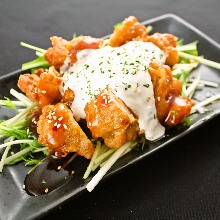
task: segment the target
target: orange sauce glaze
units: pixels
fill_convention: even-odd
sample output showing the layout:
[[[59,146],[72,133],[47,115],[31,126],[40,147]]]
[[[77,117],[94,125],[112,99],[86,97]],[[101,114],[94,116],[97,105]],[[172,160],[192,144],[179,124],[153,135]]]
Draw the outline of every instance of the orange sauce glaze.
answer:
[[[83,36],[75,38],[70,41],[68,41],[60,37],[54,36],[49,39],[53,42],[52,43],[53,47],[49,48],[46,53],[45,55],[45,59],[49,62],[50,66],[54,66],[57,68],[61,67],[66,59],[69,58],[70,62],[73,63],[77,60],[76,56],[77,52],[83,49],[98,49],[103,42],[103,39],[95,38],[88,36]]]
[[[89,159],[91,158],[94,151],[94,148],[91,142],[87,137],[78,124],[74,119],[72,112],[65,103],[58,103],[55,105],[49,105],[45,106],[42,110],[42,114],[37,124],[37,131],[39,135],[38,141],[43,144],[49,148],[50,153],[55,153],[56,156],[61,157],[65,156],[71,152],[76,152],[80,155],[85,157]]]

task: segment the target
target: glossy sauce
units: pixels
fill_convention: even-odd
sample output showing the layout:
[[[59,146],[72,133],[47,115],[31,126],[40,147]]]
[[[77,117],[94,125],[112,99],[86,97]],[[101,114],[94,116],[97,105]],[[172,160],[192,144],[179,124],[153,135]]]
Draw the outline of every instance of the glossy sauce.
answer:
[[[150,63],[155,60],[159,63],[165,63],[165,57],[162,51],[156,46],[150,42],[132,41],[120,47],[114,47],[106,46],[106,47],[94,50],[83,50],[77,53],[77,62],[70,66],[69,66],[67,61],[61,68],[64,73],[63,81],[61,90],[62,94],[69,88],[74,92],[75,98],[71,106],[74,117],[78,120],[85,118],[85,114],[84,109],[87,103],[98,95],[100,91],[108,86],[114,94],[120,98],[138,117],[139,126],[145,133],[146,139],[151,140],[155,140],[164,135],[165,129],[159,122],[157,118],[153,88],[150,76],[148,72],[148,68]]]
[[[40,163],[36,168],[32,168],[33,170],[29,173],[26,175],[24,183],[26,192],[30,195],[37,196],[49,193],[55,190],[70,181],[74,172],[73,168],[72,168],[70,163],[75,157],[75,155],[68,155],[67,157],[59,159],[51,155],[41,162]]]

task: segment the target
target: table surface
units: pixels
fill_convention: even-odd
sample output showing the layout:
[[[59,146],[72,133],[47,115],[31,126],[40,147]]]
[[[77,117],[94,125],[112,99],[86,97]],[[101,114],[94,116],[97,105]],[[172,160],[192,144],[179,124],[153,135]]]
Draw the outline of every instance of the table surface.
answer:
[[[108,180],[103,182],[91,193],[84,193],[49,213],[42,219],[163,219],[220,219],[220,137],[218,127],[220,120],[218,116],[202,127],[174,143],[144,159]],[[99,37],[111,33],[114,25],[130,15],[135,15],[141,22],[167,13],[174,13],[195,26],[220,44],[220,16],[219,12],[220,6],[220,0],[156,0],[152,1],[136,0],[113,0],[109,1],[101,0],[44,0],[34,1],[22,0],[18,1],[9,0],[0,2],[0,76],[19,69],[21,64],[34,58],[32,53],[20,47],[18,42],[23,41],[46,49],[50,45],[49,36],[55,35],[70,39],[74,33]]]

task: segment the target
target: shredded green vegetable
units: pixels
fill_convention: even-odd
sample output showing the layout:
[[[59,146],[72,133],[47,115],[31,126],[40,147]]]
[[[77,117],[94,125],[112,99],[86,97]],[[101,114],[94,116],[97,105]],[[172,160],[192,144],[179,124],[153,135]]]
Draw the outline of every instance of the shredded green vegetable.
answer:
[[[115,151],[107,161],[106,160],[104,166],[102,166],[98,172],[87,185],[86,187],[89,192],[91,192],[103,177],[109,170],[116,161],[126,153],[124,152],[128,152],[134,148],[138,143],[138,141],[130,141],[126,143],[121,147]]]
[[[209,60],[202,57],[196,56],[180,51],[178,51],[178,55],[183,58],[195,61],[202,64],[209,66],[213,68],[219,69],[220,71],[220,63],[219,63],[212,61]]]
[[[16,163],[20,161],[25,161],[27,165],[33,164],[38,161],[32,158],[32,153],[37,152],[43,152],[44,156],[48,154],[48,150],[42,147],[42,145],[38,142],[36,138],[29,130],[29,126],[32,120],[30,116],[31,111],[38,108],[36,103],[34,103],[22,94],[12,89],[11,92],[19,101],[16,102],[11,100],[8,98],[6,100],[0,100],[0,105],[7,105],[7,107],[12,109],[17,108],[16,103],[20,106],[27,107],[19,112],[17,111],[14,117],[4,120],[0,122],[0,137],[10,137],[2,144],[0,144],[0,149],[5,147],[5,150],[0,161],[0,172],[2,172],[4,165],[11,165]],[[20,150],[18,152],[8,156],[10,149],[14,146],[20,146]]]
[[[46,60],[44,56],[46,52],[47,51],[38,47],[33,46],[29,44],[22,42],[21,41],[20,45],[25,47],[36,51],[36,56],[37,54],[38,58],[32,61],[22,64],[22,71],[27,70],[35,68],[43,67],[46,68],[44,67],[49,67],[49,63]]]

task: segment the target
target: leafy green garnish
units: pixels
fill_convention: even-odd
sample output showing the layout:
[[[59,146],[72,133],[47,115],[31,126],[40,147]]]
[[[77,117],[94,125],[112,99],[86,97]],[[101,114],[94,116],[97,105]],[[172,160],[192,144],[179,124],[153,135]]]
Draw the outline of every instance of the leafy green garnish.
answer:
[[[25,166],[34,165],[38,164],[41,160],[34,159],[30,158],[28,159],[24,158],[23,160],[26,162],[25,165]]]
[[[77,38],[77,36],[75,32],[73,35],[73,39]]]
[[[141,146],[142,151],[143,150],[145,146],[146,142],[146,138],[142,137],[144,138],[141,138],[139,142]]]
[[[148,24],[147,29],[148,35],[151,31],[152,33],[153,27],[154,26],[149,25]]]
[[[176,47],[178,51],[186,53],[191,55],[198,56],[198,51],[197,47],[198,41],[190,42],[192,43],[186,44],[184,46],[183,41],[183,39],[181,39],[177,41],[177,47]],[[179,57],[179,63],[190,63],[190,59],[182,57]]]
[[[184,127],[189,127],[192,123],[192,119],[188,117],[185,117],[182,123]]]
[[[119,22],[121,23],[118,23],[114,25],[114,29],[116,29],[122,26],[123,24],[123,22]]]
[[[209,66],[213,68],[220,69],[220,63],[215,62],[204,58],[199,56],[195,56],[181,51],[178,51],[178,53],[179,57],[184,58],[190,60],[192,60],[199,63]]]
[[[45,60],[44,56],[40,56],[42,57],[39,57],[36,59],[32,61],[22,64],[22,68],[23,72],[24,70],[28,70],[33,68],[42,67],[49,67],[49,63]]]
[[[4,144],[0,144],[0,148],[6,147],[5,152],[4,152],[0,162],[0,173],[2,170],[4,164],[11,165],[16,163],[20,161],[25,161],[27,165],[33,164],[39,162],[33,158],[32,153],[39,152],[43,152],[44,156],[48,154],[48,150],[44,147],[38,142],[33,134],[29,131],[29,127],[31,123],[31,119],[30,116],[32,111],[37,108],[37,104],[33,102],[26,97],[19,93],[14,90],[10,91],[19,101],[19,105],[21,103],[25,104],[26,108],[22,110],[13,117],[7,120],[1,121],[0,126],[0,135],[5,137],[6,136],[10,137]],[[7,157],[9,150],[12,148],[17,152]],[[11,107],[11,100],[7,98],[7,103],[9,103],[9,107]],[[14,148],[14,144],[16,147]]]
[[[78,35],[75,33],[73,35],[73,39],[78,38],[76,37],[82,37],[84,35],[80,35],[76,36]]]
[[[20,45],[36,51],[36,56],[37,54],[38,58],[32,61],[22,64],[22,70],[25,71],[23,70],[28,70],[33,68],[42,67],[49,67],[49,63],[46,60],[44,56],[46,52],[46,50],[44,49],[39,48],[23,42],[21,42]]]
[[[184,41],[184,40],[185,39],[181,38],[177,40],[176,45],[178,46],[182,46]]]
[[[173,68],[172,74],[174,75],[172,76],[180,80],[182,84],[182,91],[181,95],[186,96],[187,84],[189,76],[189,75],[193,69],[197,67],[198,64],[196,63],[186,63],[182,64],[175,64]]]
[[[8,97],[3,97],[6,99],[4,100],[0,100],[0,104],[4,104],[5,105],[9,108],[13,109],[17,111],[17,107],[16,106]]]
[[[182,43],[184,42],[180,43],[181,42],[177,43],[177,50],[180,51],[196,56],[198,56],[198,51],[197,47],[198,41],[193,41],[195,42],[192,42],[188,44],[184,45]]]
[[[180,63],[189,63],[193,61],[196,62],[212,67],[218,69],[220,69],[220,63],[215,62],[204,58],[202,56],[198,56],[198,51],[197,47],[198,41],[195,41],[191,43],[184,45],[183,44],[183,39],[180,39],[177,44],[177,48],[179,57],[180,59]]]
[[[28,138],[28,134],[26,129],[17,129],[16,127],[16,129],[8,127],[4,125],[3,124],[2,122],[0,125],[0,135],[2,136],[15,137],[15,138],[20,140],[22,139],[26,139]]]
[[[138,143],[138,141],[134,140],[136,141],[129,141],[124,144],[124,145],[117,149],[110,149],[106,151],[114,150],[109,156],[105,158],[105,159],[100,165],[101,168],[100,169],[98,172],[91,180],[87,185],[86,187],[89,192],[91,192],[94,188],[117,160],[124,155],[131,151]],[[98,158],[102,157],[106,152],[101,154],[100,156],[100,154],[102,146],[100,146],[100,148],[95,150],[96,151],[97,150],[97,153],[94,152],[93,156],[88,167],[87,168],[86,173],[85,173],[83,178],[86,179],[89,175],[92,170],[95,170],[93,169],[94,165],[95,167],[97,166],[96,163],[99,164]]]
[[[43,54],[47,53],[46,52],[46,50],[32,45],[22,42],[20,42],[20,45],[25,47],[39,52]]]

